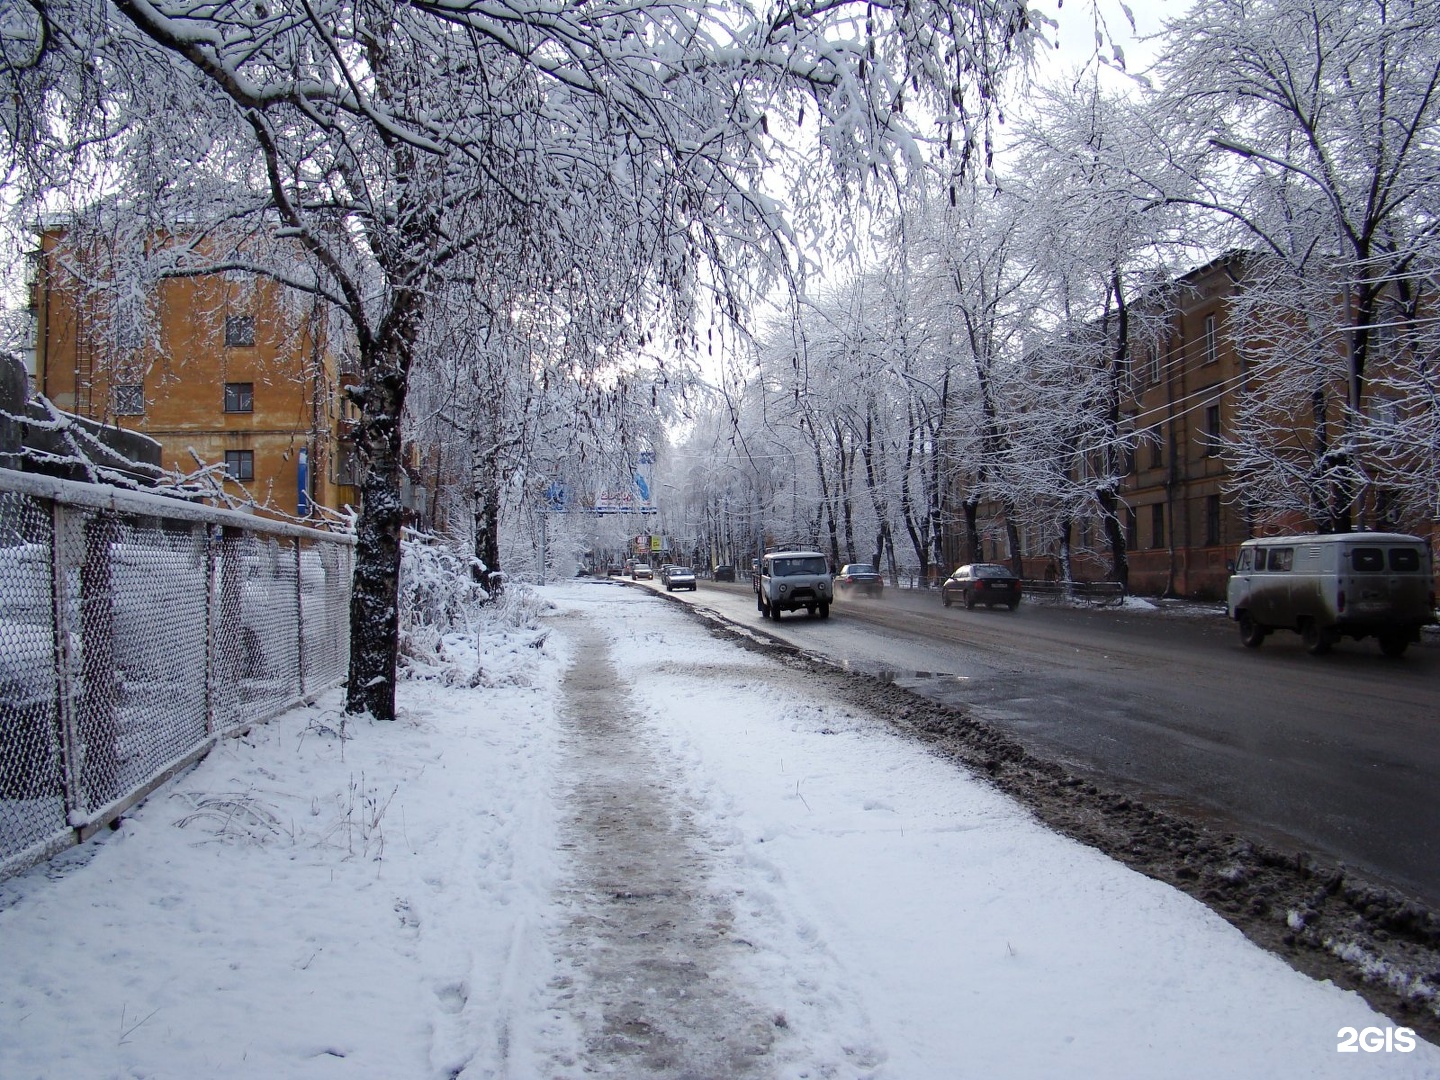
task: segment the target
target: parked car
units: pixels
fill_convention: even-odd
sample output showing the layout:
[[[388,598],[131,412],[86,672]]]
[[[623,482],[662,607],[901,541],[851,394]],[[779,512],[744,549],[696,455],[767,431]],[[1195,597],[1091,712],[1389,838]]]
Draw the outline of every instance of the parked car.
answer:
[[[1240,547],[1227,588],[1227,613],[1239,626],[1243,645],[1257,649],[1273,629],[1299,631],[1308,652],[1322,655],[1344,636],[1360,639],[1374,635],[1386,656],[1401,657],[1410,643],[1419,639],[1421,626],[1434,621],[1435,594],[1429,554],[1425,541],[1415,536],[1387,533],[1351,533],[1328,535],[1300,535],[1246,541]]]
[[[883,594],[883,579],[875,567],[869,564],[847,564],[842,566],[835,578],[836,592],[878,598]]]
[[[677,589],[688,589],[692,592],[696,590],[696,577],[692,568],[680,566],[671,566],[664,580],[668,592]]]
[[[712,574],[713,580],[717,582],[735,582],[735,568],[730,565],[722,565],[714,566]]]
[[[607,576],[615,578],[623,577],[625,572],[624,567],[619,564],[613,564],[608,567]]]
[[[636,563],[633,568],[633,578],[637,580],[645,579],[648,580],[653,579],[653,570],[647,563]]]
[[[1013,611],[1018,606],[1021,596],[1021,581],[1011,570],[1001,564],[978,563],[961,565],[941,586],[942,603],[947,607],[959,599],[968,610],[981,603],[990,608],[1002,604]]]

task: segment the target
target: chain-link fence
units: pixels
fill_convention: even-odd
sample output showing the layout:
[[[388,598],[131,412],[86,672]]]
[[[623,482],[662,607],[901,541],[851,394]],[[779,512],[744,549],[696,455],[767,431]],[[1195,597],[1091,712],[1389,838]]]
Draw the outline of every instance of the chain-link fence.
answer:
[[[267,719],[343,679],[348,661],[348,605],[354,539],[141,493],[0,470],[0,878],[86,837],[208,750],[214,739],[246,724]]]

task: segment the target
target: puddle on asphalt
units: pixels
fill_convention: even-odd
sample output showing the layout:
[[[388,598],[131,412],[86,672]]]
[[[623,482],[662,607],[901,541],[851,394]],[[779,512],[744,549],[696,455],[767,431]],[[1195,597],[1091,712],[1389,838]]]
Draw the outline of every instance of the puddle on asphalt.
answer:
[[[872,661],[847,659],[840,661],[841,670],[873,676],[883,684],[891,684],[925,680],[949,680],[957,682],[969,681],[970,677],[952,673],[912,669],[899,669]]]

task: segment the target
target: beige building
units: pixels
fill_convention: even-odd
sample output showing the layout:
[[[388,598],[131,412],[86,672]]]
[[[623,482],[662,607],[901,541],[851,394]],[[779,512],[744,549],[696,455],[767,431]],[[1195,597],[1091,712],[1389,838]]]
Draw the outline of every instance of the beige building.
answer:
[[[61,409],[109,425],[145,433],[162,444],[164,467],[188,475],[204,464],[223,465],[225,493],[277,514],[305,516],[318,506],[336,509],[356,502],[353,445],[346,439],[356,413],[340,392],[344,375],[323,302],[254,275],[233,273],[165,279],[138,312],[119,311],[115,297],[124,291],[83,289],[79,275],[91,276],[92,267],[75,265],[85,254],[62,248],[62,230],[44,231],[34,258],[31,300],[35,329],[33,387]]]

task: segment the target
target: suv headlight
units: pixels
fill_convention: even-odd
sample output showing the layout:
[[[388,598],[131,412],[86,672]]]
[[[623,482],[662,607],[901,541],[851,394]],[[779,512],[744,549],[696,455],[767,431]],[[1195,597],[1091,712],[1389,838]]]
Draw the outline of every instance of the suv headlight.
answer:
[[[782,584],[779,589],[780,595],[785,595],[788,590],[788,585]]]

